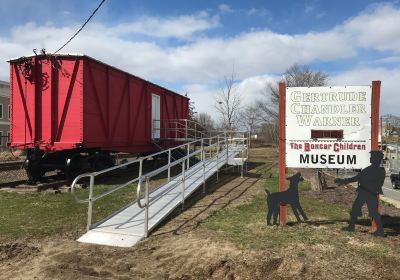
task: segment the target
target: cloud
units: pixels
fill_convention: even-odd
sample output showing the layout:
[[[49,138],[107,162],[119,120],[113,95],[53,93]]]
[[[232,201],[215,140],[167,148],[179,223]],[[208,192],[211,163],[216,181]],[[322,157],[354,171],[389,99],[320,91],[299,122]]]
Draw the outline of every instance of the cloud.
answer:
[[[230,5],[223,3],[224,4],[220,4],[218,7],[219,11],[223,13],[232,13],[234,12],[234,8],[233,10]]]
[[[198,112],[205,112],[211,115],[215,121],[219,119],[218,113],[214,109],[215,101],[214,96],[221,91],[220,84],[216,82],[214,83],[209,83],[187,84],[182,87],[181,92],[188,92],[189,98],[193,101]],[[258,76],[253,76],[245,79],[239,82],[235,83],[234,88],[236,92],[241,96],[242,104],[244,106],[262,98],[262,92],[265,90],[267,83],[276,83],[280,78],[279,76],[271,75],[260,75]]]
[[[390,113],[398,114],[398,105],[400,102],[399,86],[398,86],[400,79],[400,68],[393,69],[365,67],[359,67],[335,75],[330,77],[331,85],[370,85],[373,80],[381,80],[381,95],[380,99],[381,107],[381,114],[385,114]]]
[[[359,47],[368,48],[384,51],[389,51],[400,52],[400,9],[390,4],[386,4],[384,5],[376,6],[376,5],[353,18],[347,21],[336,29],[335,32],[342,33],[350,40]]]
[[[273,75],[281,73],[294,64],[308,64],[321,61],[334,62],[351,58],[356,58],[359,48],[384,51],[387,56],[397,58],[400,51],[400,23],[400,10],[388,4],[369,9],[329,30],[322,32],[311,32],[299,34],[281,34],[267,29],[261,30],[252,30],[232,36],[219,37],[207,35],[207,31],[220,26],[219,17],[206,12],[200,12],[190,15],[184,15],[173,18],[164,18],[145,16],[136,20],[110,26],[94,21],[78,35],[62,52],[84,53],[111,65],[149,80],[182,84],[182,89],[187,89],[205,110],[210,106],[209,101],[218,88],[215,83],[226,75],[230,74],[234,63],[237,78],[243,82],[238,86],[245,95],[249,92],[247,100],[253,99],[257,90],[266,78],[265,74]],[[27,23],[10,29],[10,35],[0,37],[0,79],[8,80],[8,66],[5,62],[8,58],[31,54],[33,48],[45,48],[51,52],[58,48],[79,28],[79,24],[58,27],[50,23],[43,25]],[[399,79],[397,70],[358,68],[348,72],[346,77],[338,75],[334,77],[350,85],[350,77],[374,79],[382,79],[385,93],[392,98],[396,98],[395,78]],[[178,42],[171,45],[165,43],[165,38],[179,38]],[[393,103],[384,103],[393,109]]]
[[[199,37],[192,41],[180,44],[176,46],[165,47],[152,41],[130,39],[114,31],[120,27],[107,27],[101,24],[93,24],[81,33],[62,51],[72,53],[84,53],[110,64],[148,79],[164,80],[171,82],[201,82],[219,79],[231,71],[231,65],[235,63],[238,78],[242,79],[262,73],[275,73],[283,71],[294,63],[309,63],[316,60],[328,61],[347,58],[355,54],[354,49],[336,33],[332,32],[318,33],[311,33],[296,35],[285,35],[266,30],[243,33],[233,37],[217,38]],[[0,38],[5,45],[15,45],[17,48],[1,47],[0,57],[3,61],[10,57],[14,57],[29,54],[33,48],[46,48],[49,52],[56,49],[65,41],[60,41],[60,38],[69,38],[77,28],[77,26],[58,28],[51,25],[37,26],[34,22],[13,28],[10,38]],[[0,69],[4,71],[4,66]]]
[[[305,13],[308,14],[314,11],[315,9],[315,5],[312,3],[306,3],[304,10]]]
[[[267,9],[263,8],[251,8],[251,9],[247,11],[247,15],[250,16],[260,16],[260,17],[269,15],[270,13]]]
[[[220,25],[218,16],[211,16],[206,12],[202,11],[192,15],[183,15],[171,18],[148,17],[143,17],[133,22],[125,22],[109,29],[109,32],[117,36],[132,34],[141,34],[149,36],[164,38],[172,37],[182,39],[190,37],[198,32],[204,31],[218,27]]]
[[[388,56],[390,57],[385,57],[380,59],[374,60],[373,63],[384,64],[396,63],[400,63],[400,56]]]

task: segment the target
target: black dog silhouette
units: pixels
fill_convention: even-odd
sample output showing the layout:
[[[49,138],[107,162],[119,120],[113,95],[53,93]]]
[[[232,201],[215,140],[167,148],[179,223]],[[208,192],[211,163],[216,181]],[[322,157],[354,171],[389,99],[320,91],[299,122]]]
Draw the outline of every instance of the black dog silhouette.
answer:
[[[290,186],[286,191],[280,192],[276,192],[271,194],[268,190],[265,190],[267,197],[268,212],[267,215],[267,224],[271,226],[271,218],[273,215],[273,224],[277,224],[277,220],[279,212],[280,205],[283,204],[283,205],[290,204],[293,212],[298,222],[302,222],[299,215],[298,212],[299,211],[305,221],[308,219],[302,208],[300,204],[299,198],[298,187],[299,182],[304,180],[300,172],[299,172],[288,178],[285,178],[290,181]]]

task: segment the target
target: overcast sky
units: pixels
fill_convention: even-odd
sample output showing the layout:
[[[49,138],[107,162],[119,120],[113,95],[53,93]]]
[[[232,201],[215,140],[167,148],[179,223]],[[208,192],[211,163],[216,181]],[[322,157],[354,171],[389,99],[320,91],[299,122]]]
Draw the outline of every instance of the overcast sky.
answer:
[[[364,0],[340,1],[264,1],[186,1],[182,0],[156,1],[135,1],[107,0],[89,24],[62,52],[85,54],[183,94],[187,92],[194,102],[198,112],[213,113],[214,96],[224,76],[229,76],[234,68],[240,93],[246,103],[257,98],[267,82],[277,82],[287,68],[294,64],[309,65],[312,69],[326,72],[329,76],[331,85],[368,85],[373,80],[382,80],[381,103],[381,113],[399,114],[400,94],[399,88],[400,80],[400,1],[381,2]],[[62,0],[43,0],[39,1],[23,0],[3,0],[0,6],[1,21],[0,30],[0,79],[9,81],[9,72],[7,59],[32,54],[32,49],[44,48],[49,52],[55,51],[79,28],[100,1]]]

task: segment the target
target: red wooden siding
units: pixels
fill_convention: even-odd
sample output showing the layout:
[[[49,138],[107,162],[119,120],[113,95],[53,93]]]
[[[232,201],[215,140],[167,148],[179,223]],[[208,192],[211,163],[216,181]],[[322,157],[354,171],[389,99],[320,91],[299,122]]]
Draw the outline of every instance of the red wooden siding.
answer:
[[[36,146],[43,150],[54,151],[73,148],[80,146],[87,148],[99,148],[112,151],[133,152],[140,152],[151,151],[154,147],[151,136],[151,98],[152,94],[160,95],[161,120],[178,119],[186,119],[188,115],[188,98],[175,93],[86,56],[72,56],[57,56],[57,63],[53,57],[43,56],[30,57],[34,70],[28,78],[22,74],[21,61],[15,60],[10,62],[11,104],[11,125],[11,146],[28,148]],[[161,137],[169,136],[161,130]]]

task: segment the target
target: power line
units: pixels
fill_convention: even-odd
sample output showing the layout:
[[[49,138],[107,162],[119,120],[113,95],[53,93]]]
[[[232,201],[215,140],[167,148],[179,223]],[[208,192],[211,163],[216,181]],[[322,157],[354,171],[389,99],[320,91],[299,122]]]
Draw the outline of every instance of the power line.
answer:
[[[102,0],[95,10],[92,13],[89,17],[79,29],[68,41],[57,50],[52,54],[55,54],[61,50],[76,37],[85,26],[91,19],[99,9],[105,1],[106,0]]]

